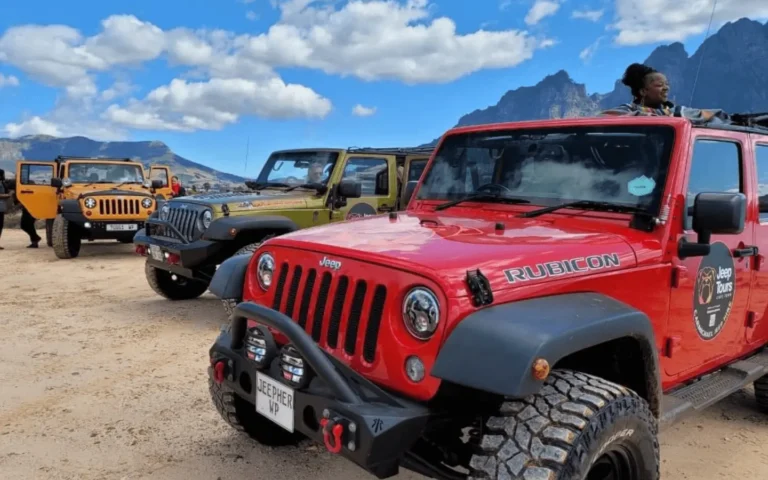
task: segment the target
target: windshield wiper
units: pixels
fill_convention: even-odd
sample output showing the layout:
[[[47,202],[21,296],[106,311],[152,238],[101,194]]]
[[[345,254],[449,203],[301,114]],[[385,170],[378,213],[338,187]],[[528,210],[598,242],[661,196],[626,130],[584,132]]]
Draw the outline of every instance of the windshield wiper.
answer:
[[[263,183],[259,183],[253,182],[247,181],[249,182],[244,182],[249,189],[257,191],[267,188],[280,188],[289,187],[289,185],[284,183],[271,182]]]
[[[443,210],[463,202],[478,200],[490,200],[501,201],[507,203],[517,204],[530,203],[530,201],[525,199],[514,197],[508,197],[501,193],[493,194],[495,193],[487,193],[475,193],[459,199],[450,201],[439,205],[435,208],[435,211]]]
[[[318,183],[303,183],[305,184],[296,185],[289,187],[284,190],[284,192],[288,192],[298,188],[309,189],[320,191],[326,188],[324,184]]]
[[[580,200],[542,208],[522,213],[519,217],[529,218],[552,212],[563,208],[576,207],[585,207],[591,209],[602,211],[613,211],[623,213],[634,213],[641,214],[652,217],[653,215],[648,212],[644,209],[639,207],[623,205],[600,201]]]

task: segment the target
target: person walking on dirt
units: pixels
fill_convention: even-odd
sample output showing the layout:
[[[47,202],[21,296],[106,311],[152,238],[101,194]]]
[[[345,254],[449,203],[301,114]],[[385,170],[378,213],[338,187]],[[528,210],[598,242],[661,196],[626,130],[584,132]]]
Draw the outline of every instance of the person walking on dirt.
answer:
[[[22,204],[21,206],[22,210],[21,225],[22,230],[29,235],[31,243],[26,248],[38,248],[39,243],[42,238],[37,234],[35,227],[35,222],[36,220]]]

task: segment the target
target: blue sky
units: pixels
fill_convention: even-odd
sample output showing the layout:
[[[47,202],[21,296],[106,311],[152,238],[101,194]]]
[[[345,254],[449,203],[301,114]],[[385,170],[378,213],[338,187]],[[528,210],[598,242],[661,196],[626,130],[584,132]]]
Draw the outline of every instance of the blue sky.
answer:
[[[496,103],[506,90],[537,83],[545,76],[564,68],[576,82],[586,83],[588,92],[608,92],[629,62],[642,61],[657,45],[681,40],[690,54],[701,43],[711,10],[706,1],[686,4],[665,0],[368,0],[355,2],[323,0],[197,0],[153,2],[146,0],[98,2],[90,0],[28,0],[4,5],[0,25],[0,137],[42,133],[64,136],[79,134],[102,140],[162,140],[183,157],[235,174],[254,176],[271,150],[312,146],[415,145],[436,138],[467,112]],[[720,0],[714,26],[745,16],[757,19],[768,16],[768,6],[761,0]],[[248,170],[244,169],[246,139],[251,138]],[[352,112],[356,105],[363,106],[364,117]],[[596,45],[589,59],[582,53]]]

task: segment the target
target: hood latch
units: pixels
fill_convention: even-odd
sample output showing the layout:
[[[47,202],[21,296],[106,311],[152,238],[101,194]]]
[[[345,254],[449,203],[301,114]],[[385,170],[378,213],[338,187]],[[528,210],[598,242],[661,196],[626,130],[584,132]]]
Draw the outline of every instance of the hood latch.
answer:
[[[467,275],[466,279],[469,289],[472,294],[472,301],[474,306],[478,307],[491,304],[493,301],[493,296],[490,284],[488,280],[478,268],[474,271],[467,271]]]

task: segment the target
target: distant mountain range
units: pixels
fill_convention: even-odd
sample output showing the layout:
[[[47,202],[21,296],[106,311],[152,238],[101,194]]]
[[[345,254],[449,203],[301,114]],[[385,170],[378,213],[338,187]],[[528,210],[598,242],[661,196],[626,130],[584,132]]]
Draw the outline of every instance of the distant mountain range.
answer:
[[[206,182],[214,189],[228,189],[241,184],[246,180],[238,176],[218,171],[212,168],[194,162],[176,154],[165,144],[159,141],[119,142],[99,142],[83,137],[58,138],[44,135],[35,135],[9,139],[0,138],[0,167],[10,174],[14,174],[16,161],[20,159],[41,160],[53,160],[57,155],[72,156],[85,156],[127,158],[139,160],[147,167],[151,164],[160,164],[170,166],[173,174],[178,176],[185,186],[195,185],[201,188]]]
[[[671,87],[670,100],[678,104],[702,108],[720,108],[732,113],[759,112],[768,111],[768,24],[743,18],[735,22],[729,22],[704,42],[691,57],[680,42],[656,48],[644,63],[662,72],[668,77]],[[584,84],[574,82],[566,71],[560,70],[533,86],[521,87],[504,94],[496,105],[476,110],[461,117],[455,126],[464,126],[490,123],[555,118],[566,118],[595,115],[604,109],[631,101],[630,90],[618,79],[612,92],[588,94]],[[690,97],[695,84],[695,96]],[[425,145],[435,145],[437,139]]]
[[[726,24],[699,47],[693,56],[689,56],[682,44],[678,42],[656,48],[644,62],[666,74],[672,86],[671,100],[676,103],[704,108],[721,108],[728,112],[742,112],[768,111],[768,25],[745,18]],[[57,155],[110,156],[140,159],[145,165],[156,163],[168,165],[184,184],[201,186],[208,182],[212,188],[229,189],[243,184],[244,178],[215,170],[177,155],[165,144],[159,141],[127,142],[97,142],[84,137],[59,138],[38,135],[9,139],[0,139],[0,167],[11,173],[15,171],[15,161],[21,158],[51,160]],[[496,105],[476,110],[461,117],[456,126],[552,118],[565,118],[594,115],[603,109],[631,101],[630,90],[617,79],[612,92],[587,94],[585,85],[574,82],[566,71],[562,70],[546,77],[534,86],[519,87],[504,94]],[[695,83],[695,97],[690,98]],[[436,139],[425,145],[435,145]],[[696,73],[700,65],[698,80]]]

